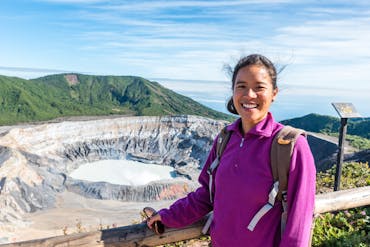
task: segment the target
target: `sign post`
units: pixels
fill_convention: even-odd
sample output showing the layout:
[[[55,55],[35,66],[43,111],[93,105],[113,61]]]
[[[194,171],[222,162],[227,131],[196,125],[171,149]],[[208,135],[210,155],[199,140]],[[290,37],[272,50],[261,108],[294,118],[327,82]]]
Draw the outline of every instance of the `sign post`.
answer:
[[[337,161],[336,172],[335,176],[334,191],[336,191],[340,190],[340,181],[342,170],[342,166],[344,154],[344,143],[347,130],[347,122],[348,118],[358,118],[362,116],[356,111],[356,110],[352,103],[332,103],[333,106],[341,118],[341,124],[339,132],[338,150]]]

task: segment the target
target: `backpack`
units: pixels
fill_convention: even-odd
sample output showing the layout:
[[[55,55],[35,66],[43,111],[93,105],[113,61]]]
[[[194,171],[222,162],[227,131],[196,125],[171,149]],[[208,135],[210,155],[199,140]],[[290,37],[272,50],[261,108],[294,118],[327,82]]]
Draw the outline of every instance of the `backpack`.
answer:
[[[248,229],[252,231],[258,222],[262,217],[265,214],[271,209],[276,201],[282,201],[283,211],[281,217],[281,235],[284,231],[287,218],[287,197],[288,179],[291,156],[297,139],[300,135],[306,136],[306,131],[289,126],[284,126],[274,137],[271,148],[270,154],[272,175],[273,174],[274,183],[270,192],[268,201],[255,215],[249,224]],[[220,162],[221,157],[231,136],[232,132],[227,130],[227,127],[224,127],[219,134],[216,149],[216,154],[217,156],[210,166],[207,171],[209,175],[209,184],[210,200],[213,204],[212,186],[214,173]],[[210,214],[206,223],[202,230],[203,235],[207,233],[213,218],[213,213]]]

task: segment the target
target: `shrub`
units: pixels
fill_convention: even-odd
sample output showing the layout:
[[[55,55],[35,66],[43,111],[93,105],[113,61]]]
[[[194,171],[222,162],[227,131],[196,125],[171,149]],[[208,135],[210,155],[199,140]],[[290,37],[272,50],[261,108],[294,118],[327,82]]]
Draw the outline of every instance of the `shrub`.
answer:
[[[312,241],[312,246],[326,246],[361,247],[370,246],[370,206],[369,206],[331,213],[326,213],[316,218],[315,223],[314,233]],[[349,163],[344,163],[342,168],[341,185],[342,190],[370,185],[370,169],[367,163],[358,163],[353,162]],[[336,168],[335,166],[325,172],[322,172],[317,175],[317,187],[319,191],[326,191],[333,188],[334,182],[334,177]]]

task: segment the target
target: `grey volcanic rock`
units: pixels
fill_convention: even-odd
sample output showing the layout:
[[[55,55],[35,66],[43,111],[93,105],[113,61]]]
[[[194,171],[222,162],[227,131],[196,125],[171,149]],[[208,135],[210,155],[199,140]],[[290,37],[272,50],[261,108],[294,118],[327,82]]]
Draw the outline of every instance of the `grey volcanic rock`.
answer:
[[[0,225],[10,223],[15,223],[18,225],[23,225],[22,218],[22,214],[39,210],[54,206],[56,193],[63,191],[65,188],[64,186],[65,176],[61,173],[56,172],[46,167],[38,167],[28,162],[21,152],[14,150],[10,150],[7,154],[2,156],[2,161],[0,165]]]
[[[312,151],[314,158],[317,172],[324,171],[330,168],[337,163],[338,147],[338,137],[329,136],[319,133],[308,132],[308,142]],[[369,150],[366,150],[358,152],[355,148],[349,145],[347,141],[345,141],[344,146],[344,161],[347,162],[353,161],[358,162],[369,162]]]
[[[370,164],[370,149],[366,149],[355,153],[350,154],[345,156],[345,159],[346,161],[357,162],[367,163]]]
[[[166,199],[176,199],[180,197],[184,197],[188,193],[197,187],[197,183],[189,181],[166,181],[151,183],[140,186],[133,186],[112,184],[103,182],[89,182],[80,180],[68,179],[65,187],[70,191],[84,196],[88,198],[105,199],[125,201],[150,201]]]
[[[109,125],[110,131],[102,131],[100,136],[91,135],[78,139],[73,139],[73,143],[65,141],[57,153],[59,157],[63,158],[64,163],[68,165],[64,168],[67,173],[74,169],[76,165],[83,163],[106,159],[123,159],[139,161],[147,163],[155,163],[176,168],[182,164],[186,164],[188,168],[192,167],[198,169],[200,165],[204,163],[211,144],[216,134],[225,123],[189,116],[181,116],[177,117],[162,117],[128,118],[124,121],[115,119],[117,122],[113,129]]]
[[[23,213],[32,212],[54,206],[56,195],[66,190],[91,198],[106,199],[125,201],[145,201],[180,198],[197,187],[197,180],[200,170],[206,159],[214,138],[227,122],[192,116],[173,116],[171,117],[125,117],[84,121],[70,121],[29,126],[1,127],[0,133],[0,225],[8,222],[19,223]],[[176,178],[171,180],[159,181],[140,186],[131,186],[112,184],[104,182],[94,182],[73,179],[68,175],[82,164],[105,159],[128,160],[140,161],[146,163],[154,163],[174,167]],[[309,133],[308,139],[319,170],[328,165],[332,165],[337,153],[337,143],[332,140],[327,140],[316,133]],[[361,159],[356,156],[350,156],[354,159]]]
[[[338,145],[332,140],[324,139],[323,135],[319,135],[316,133],[308,133],[307,137],[311,150],[314,155],[315,164],[318,172],[323,171],[331,167],[333,162],[336,158],[337,153],[338,149]]]
[[[207,156],[214,138],[226,122],[192,116],[175,116],[171,117],[127,117],[86,121],[63,122],[30,126],[11,127],[4,129],[0,137],[0,222],[15,222],[20,219],[22,214],[53,207],[57,193],[67,190],[92,198],[120,200],[125,201],[145,201],[167,199],[174,199],[183,196],[196,187],[199,171]],[[122,159],[140,161],[146,163],[154,163],[175,168],[176,178],[170,181],[159,181],[140,186],[130,186],[111,184],[104,182],[99,183],[72,179],[68,174],[83,164],[104,159]]]

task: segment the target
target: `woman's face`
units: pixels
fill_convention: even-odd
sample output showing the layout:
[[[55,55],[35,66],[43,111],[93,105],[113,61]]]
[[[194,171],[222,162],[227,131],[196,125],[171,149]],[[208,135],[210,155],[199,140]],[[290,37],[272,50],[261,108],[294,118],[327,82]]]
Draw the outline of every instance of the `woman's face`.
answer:
[[[233,102],[236,110],[242,120],[243,128],[247,127],[248,130],[265,118],[269,110],[270,105],[277,95],[278,90],[273,88],[271,77],[265,67],[256,65],[250,65],[240,69],[237,73],[233,90]]]

